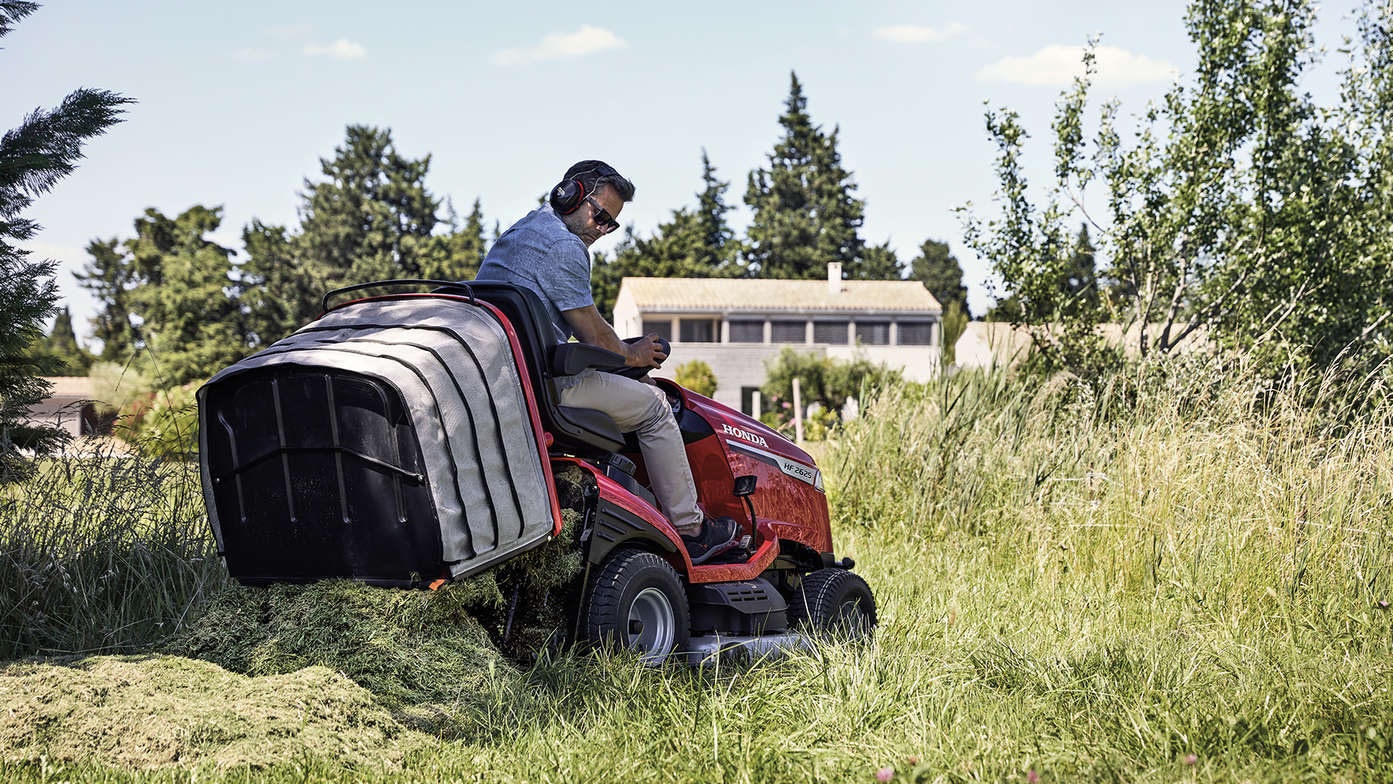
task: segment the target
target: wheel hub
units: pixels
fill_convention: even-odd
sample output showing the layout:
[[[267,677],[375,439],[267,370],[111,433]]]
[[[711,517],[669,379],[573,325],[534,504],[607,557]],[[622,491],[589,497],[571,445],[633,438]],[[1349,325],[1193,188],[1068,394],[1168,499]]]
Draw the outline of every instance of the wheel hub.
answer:
[[[630,605],[627,618],[627,643],[630,648],[637,651],[645,664],[655,665],[661,662],[674,645],[676,637],[676,622],[674,610],[667,596],[657,587],[648,587],[638,593]]]

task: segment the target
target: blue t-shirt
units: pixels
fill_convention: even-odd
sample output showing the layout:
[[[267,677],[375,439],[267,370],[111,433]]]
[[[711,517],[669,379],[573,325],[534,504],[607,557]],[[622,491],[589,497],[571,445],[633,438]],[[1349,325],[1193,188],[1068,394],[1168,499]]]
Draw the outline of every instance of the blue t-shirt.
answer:
[[[556,329],[558,342],[566,342],[573,332],[561,312],[593,305],[593,298],[590,286],[590,256],[582,240],[568,230],[550,206],[544,206],[523,217],[500,236],[489,251],[475,279],[509,282],[533,290],[546,305]]]

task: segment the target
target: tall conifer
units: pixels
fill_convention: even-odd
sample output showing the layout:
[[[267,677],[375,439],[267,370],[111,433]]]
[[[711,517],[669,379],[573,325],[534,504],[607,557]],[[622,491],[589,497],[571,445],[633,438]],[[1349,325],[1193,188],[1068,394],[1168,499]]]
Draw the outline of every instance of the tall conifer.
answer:
[[[784,134],[768,157],[768,166],[749,173],[745,200],[754,213],[748,232],[748,245],[745,256],[751,275],[775,278],[818,278],[825,275],[828,262],[841,262],[847,274],[859,278],[864,245],[859,233],[864,217],[864,203],[854,195],[855,186],[838,150],[839,128],[826,135],[810,119],[802,86],[795,73],[791,75],[789,95],[779,122]],[[872,261],[883,263],[884,254],[878,254]]]
[[[29,412],[52,391],[41,375],[52,370],[50,359],[34,354],[33,345],[42,335],[41,324],[54,311],[57,295],[53,276],[56,265],[52,260],[34,260],[17,244],[34,239],[40,228],[35,221],[21,217],[21,213],[77,166],[83,143],[120,121],[124,105],[132,101],[108,91],[83,88],[70,93],[54,110],[35,110],[0,138],[0,483],[21,477],[31,464],[19,450],[26,448],[42,452],[58,447],[63,437],[59,430],[27,423]],[[38,8],[37,3],[0,0],[0,38]]]

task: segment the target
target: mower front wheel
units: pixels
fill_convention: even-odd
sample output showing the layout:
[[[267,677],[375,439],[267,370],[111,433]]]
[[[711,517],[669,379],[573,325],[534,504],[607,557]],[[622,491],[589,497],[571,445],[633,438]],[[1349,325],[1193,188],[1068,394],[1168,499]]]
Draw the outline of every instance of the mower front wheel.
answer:
[[[857,640],[868,640],[877,622],[875,599],[869,585],[860,576],[841,568],[826,568],[807,573],[802,580],[801,587],[794,590],[788,606],[789,626],[810,632]]]
[[[663,559],[652,553],[630,549],[622,549],[614,552],[605,560],[589,592],[585,614],[585,637],[590,642],[607,649],[625,648],[635,651],[647,666],[661,665],[673,651],[681,651],[687,649],[690,633],[690,615],[686,594],[674,569]]]

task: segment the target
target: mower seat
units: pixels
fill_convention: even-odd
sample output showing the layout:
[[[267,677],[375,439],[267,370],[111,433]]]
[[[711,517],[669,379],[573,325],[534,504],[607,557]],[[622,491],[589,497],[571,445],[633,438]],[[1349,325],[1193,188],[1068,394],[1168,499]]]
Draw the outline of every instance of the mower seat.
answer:
[[[563,447],[582,455],[597,456],[622,450],[626,440],[611,417],[599,410],[561,406],[553,378],[579,372],[588,367],[607,368],[617,354],[581,344],[556,345],[554,327],[544,305],[535,292],[514,284],[498,281],[468,281],[467,286],[476,298],[496,307],[509,321],[518,337],[544,429],[552,433]]]

